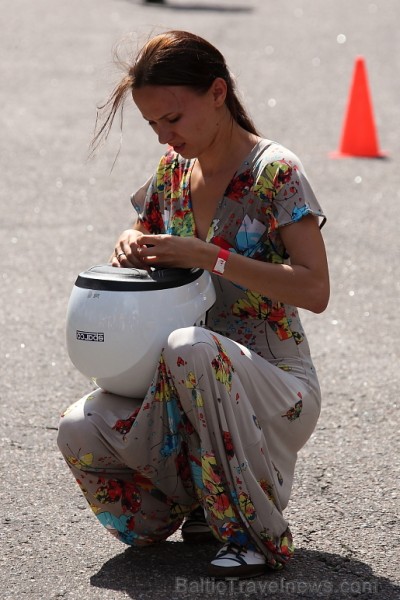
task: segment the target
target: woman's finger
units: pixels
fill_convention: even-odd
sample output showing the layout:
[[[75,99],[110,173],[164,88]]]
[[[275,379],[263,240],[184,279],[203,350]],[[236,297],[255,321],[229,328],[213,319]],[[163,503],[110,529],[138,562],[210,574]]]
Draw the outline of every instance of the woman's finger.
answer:
[[[137,239],[137,245],[140,246],[152,246],[156,245],[166,237],[167,236],[157,235],[148,235],[144,234]]]

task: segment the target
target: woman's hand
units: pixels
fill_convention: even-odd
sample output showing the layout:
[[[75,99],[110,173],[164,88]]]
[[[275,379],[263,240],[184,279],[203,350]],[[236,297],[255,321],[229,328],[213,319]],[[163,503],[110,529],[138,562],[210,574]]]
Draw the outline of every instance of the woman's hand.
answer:
[[[142,229],[129,229],[122,232],[115,246],[114,252],[110,259],[111,264],[115,267],[135,268],[148,269],[152,267],[201,268],[211,270],[215,262],[218,249],[215,245],[209,244],[195,237],[183,237],[164,234],[152,235]]]
[[[114,267],[136,268],[147,269],[147,265],[140,260],[138,253],[138,241],[143,234],[143,232],[138,229],[128,229],[123,231],[116,244],[114,252],[109,260]]]
[[[201,268],[210,270],[215,262],[215,257],[218,252],[218,248],[195,237],[183,237],[164,234],[152,235],[144,234],[137,238],[135,251],[140,260],[149,267],[152,266],[186,268]]]

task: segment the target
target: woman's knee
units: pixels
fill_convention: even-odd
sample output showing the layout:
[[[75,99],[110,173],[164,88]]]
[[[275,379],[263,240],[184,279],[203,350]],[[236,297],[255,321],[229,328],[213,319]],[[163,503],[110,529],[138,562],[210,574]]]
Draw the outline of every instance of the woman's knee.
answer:
[[[195,344],[207,342],[210,338],[211,332],[203,327],[197,326],[191,326],[174,330],[169,336],[167,342],[165,350],[166,352],[170,351],[175,352],[184,352],[185,348],[192,348]]]
[[[90,443],[91,433],[90,435],[91,426],[90,422],[85,415],[85,407],[88,399],[98,392],[97,390],[91,394],[86,395],[66,409],[61,415],[58,428],[57,443],[60,450],[63,454],[70,451],[71,447],[80,448]]]
[[[61,414],[59,422],[57,439],[57,443],[61,451],[65,445],[65,441],[70,437],[70,432],[74,427],[75,423],[80,412],[80,403],[83,401],[81,400],[74,403],[63,412]]]

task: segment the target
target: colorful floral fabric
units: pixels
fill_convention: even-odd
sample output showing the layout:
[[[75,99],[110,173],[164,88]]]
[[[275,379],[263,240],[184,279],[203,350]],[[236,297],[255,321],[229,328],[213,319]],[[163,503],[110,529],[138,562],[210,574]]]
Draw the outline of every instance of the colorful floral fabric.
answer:
[[[208,231],[207,241],[236,253],[262,261],[282,264],[289,259],[278,229],[300,220],[305,215],[312,214],[321,219],[322,226],[325,218],[312,190],[299,159],[291,151],[270,140],[261,140],[245,159],[229,184],[219,204]],[[212,329],[237,341],[269,360],[300,377],[314,377],[310,354],[298,313],[297,308],[270,299],[251,290],[243,289],[225,279],[215,276],[217,291],[217,302],[209,313],[207,325]],[[195,160],[185,160],[171,149],[160,161],[157,171],[149,185],[146,197],[133,197],[132,201],[140,219],[151,233],[165,233],[182,236],[196,236],[196,227],[191,205],[190,176]]]
[[[123,398],[98,390],[74,404],[62,415],[59,431],[59,446],[88,503],[103,526],[124,543],[141,546],[165,539],[179,527],[184,516],[200,504],[205,510],[210,528],[221,542],[230,541],[262,550],[271,569],[281,569],[293,553],[292,537],[283,512],[289,500],[297,454],[314,430],[320,410],[319,386],[297,310],[217,278],[216,283],[217,301],[208,318],[207,327],[189,327],[177,330],[170,335],[161,356],[151,385],[144,399]],[[280,262],[288,260],[279,235],[279,228],[297,220],[305,214],[322,215],[299,162],[292,154],[276,144],[263,139],[251,153],[230,183],[210,226],[208,241],[258,260]],[[193,164],[170,151],[163,159],[147,191],[145,202],[138,209],[141,218],[152,233],[166,232],[176,235],[196,235],[190,199],[190,174]]]

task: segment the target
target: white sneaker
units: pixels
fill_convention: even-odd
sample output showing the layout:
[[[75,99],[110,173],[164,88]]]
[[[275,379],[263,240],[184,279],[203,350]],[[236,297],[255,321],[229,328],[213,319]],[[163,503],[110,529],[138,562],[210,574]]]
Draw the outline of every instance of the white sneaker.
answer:
[[[266,570],[266,558],[262,553],[231,543],[226,543],[218,552],[216,556],[211,562],[208,567],[208,575],[216,577],[254,577],[264,574]]]

